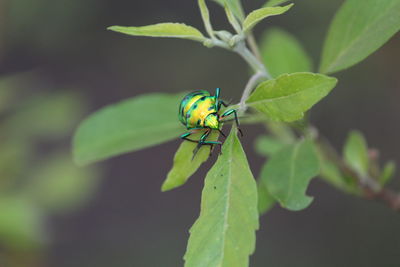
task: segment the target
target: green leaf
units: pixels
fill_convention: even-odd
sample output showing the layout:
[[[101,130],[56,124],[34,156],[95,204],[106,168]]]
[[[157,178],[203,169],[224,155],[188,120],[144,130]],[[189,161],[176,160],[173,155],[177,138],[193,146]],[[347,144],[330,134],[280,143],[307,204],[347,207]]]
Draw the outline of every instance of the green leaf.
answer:
[[[200,9],[202,18],[207,32],[210,36],[210,37],[214,37],[214,34],[210,20],[209,11],[206,4],[205,0],[198,0],[198,4]]]
[[[311,59],[300,43],[296,38],[289,33],[279,28],[273,28],[266,32],[262,37],[260,47],[263,61],[271,75],[275,77],[285,73],[304,72],[312,71],[312,63]]]
[[[286,144],[279,140],[271,136],[265,136],[265,135],[257,138],[254,146],[257,153],[264,156],[270,156],[277,152],[283,148],[284,148]]]
[[[251,12],[245,19],[243,23],[243,29],[245,32],[250,30],[258,23],[262,20],[270,16],[279,15],[284,13],[290,9],[293,5],[294,4],[290,4],[282,7],[278,6],[279,7],[267,7],[258,9]]]
[[[18,182],[18,178],[25,174],[30,162],[32,159],[32,155],[34,151],[32,142],[25,140],[16,139],[7,137],[4,141],[0,142],[0,195],[4,194],[2,193],[13,189]]]
[[[262,180],[263,179],[259,179],[257,183],[258,197],[258,210],[260,215],[262,215],[269,211],[274,205],[276,202],[275,200],[270,193],[269,193],[265,184]]]
[[[83,121],[76,132],[73,141],[73,152],[75,161],[80,164],[85,164],[101,160],[124,153],[135,151],[162,143],[177,138],[184,130],[177,117],[177,108],[184,94],[173,95],[169,94],[156,93],[135,97],[103,108],[93,114]]]
[[[193,154],[193,150],[196,148],[197,144],[187,141],[183,141],[175,154],[172,168],[169,172],[166,179],[163,184],[161,190],[164,192],[173,189],[182,185],[189,179],[191,175],[195,173],[197,169],[201,166],[201,164],[207,160],[210,154],[210,146],[206,145],[202,146],[195,156],[192,161]],[[216,141],[219,135],[217,131],[213,131],[207,139],[211,141]],[[202,133],[198,133],[191,136],[191,138],[198,141]]]
[[[72,131],[73,128],[84,112],[84,105],[83,100],[80,95],[70,91],[65,91],[49,94],[41,95],[37,95],[28,99],[23,103],[21,99],[21,105],[12,115],[7,117],[4,123],[5,132],[10,136],[28,139],[40,137],[48,139],[54,139],[63,137],[69,135]]]
[[[136,36],[161,37],[180,38],[193,40],[203,42],[205,38],[202,33],[195,28],[181,23],[159,23],[159,24],[137,27],[113,26],[106,28],[109,30],[122,33],[129,35]]]
[[[9,108],[12,104],[17,98],[17,92],[21,91],[18,85],[16,80],[18,77],[18,75],[14,76],[3,76],[0,80],[0,113]]]
[[[345,192],[355,194],[359,194],[359,188],[353,177],[349,177],[343,174],[340,170],[337,165],[336,165],[331,161],[328,160],[321,157],[320,158],[320,177],[328,183]]]
[[[290,0],[270,0],[266,2],[263,6],[264,7],[271,7],[280,5],[287,2],[292,1]]]
[[[24,194],[40,207],[47,211],[60,213],[75,210],[85,204],[94,194],[99,180],[93,168],[79,168],[73,163],[69,154],[52,154],[47,160],[38,165],[36,169],[33,169],[28,184],[24,189]]]
[[[0,78],[0,113],[6,110],[11,111],[9,115],[14,115],[15,111],[14,110],[18,111],[30,105],[31,102],[41,96],[38,92],[32,90],[32,86],[38,86],[38,81],[37,77],[41,75],[35,71],[28,71],[26,72],[19,72],[7,75],[3,74]],[[54,93],[50,96],[54,96],[61,93]],[[20,97],[23,95],[28,97]],[[73,94],[72,91],[68,93]],[[25,5],[21,3],[21,6]],[[8,31],[9,30],[12,32],[9,27]]]
[[[46,235],[44,227],[44,218],[42,212],[31,202],[26,199],[19,197],[2,195],[0,198],[0,242],[3,247],[14,250],[28,250],[36,249],[42,245],[44,245],[46,239]]]
[[[247,104],[270,117],[271,119],[285,121],[294,121],[302,118],[305,112],[329,93],[336,84],[338,79],[319,74],[307,73],[294,73],[292,74],[284,74],[275,79],[266,81],[258,85],[258,86],[246,101]]]
[[[341,189],[345,191],[347,191],[347,184],[346,184],[344,176],[336,165],[330,161],[326,160],[320,160],[321,169],[320,172],[321,177],[328,182],[336,187]]]
[[[393,177],[396,170],[396,166],[394,162],[392,161],[390,161],[386,163],[381,174],[379,178],[379,181],[381,185],[384,185],[390,181]]]
[[[203,189],[200,216],[190,230],[190,236],[186,253],[184,257],[186,267],[211,266],[226,266],[235,267],[248,266],[249,260],[249,255],[253,253],[255,248],[255,232],[258,227],[257,190],[257,186],[248,164],[245,154],[236,134],[236,128],[233,127],[229,136],[223,145],[222,152],[214,166],[210,170],[205,179],[205,184]]]
[[[343,152],[346,163],[358,173],[362,175],[366,175],[368,171],[369,162],[368,153],[368,149],[366,141],[364,137],[361,132],[357,131],[351,131],[348,136],[344,146],[344,150]]]
[[[282,207],[295,211],[303,209],[310,205],[313,199],[305,194],[306,190],[311,179],[317,175],[319,171],[319,161],[315,150],[313,144],[310,140],[304,140],[292,145],[289,145],[272,156],[262,169],[261,176],[271,195],[278,200]]]
[[[232,13],[241,21],[243,21],[244,17],[244,14],[241,2],[240,0],[213,0],[218,3],[222,6],[224,7],[227,6]]]
[[[383,1],[371,0],[346,0],[336,14],[331,24],[323,49],[320,68],[320,72],[325,73],[333,73],[347,68],[361,61],[374,52],[392,37],[400,28],[400,0],[387,0]]]
[[[270,120],[265,126],[267,127],[268,131],[269,132],[279,141],[286,144],[290,144],[294,143],[297,139],[296,133],[294,131],[293,127],[290,126],[290,124],[283,122],[272,121]]]
[[[224,7],[225,13],[227,17],[229,22],[231,25],[235,30],[239,35],[242,31],[241,26],[234,15],[231,11],[229,7],[226,4]]]

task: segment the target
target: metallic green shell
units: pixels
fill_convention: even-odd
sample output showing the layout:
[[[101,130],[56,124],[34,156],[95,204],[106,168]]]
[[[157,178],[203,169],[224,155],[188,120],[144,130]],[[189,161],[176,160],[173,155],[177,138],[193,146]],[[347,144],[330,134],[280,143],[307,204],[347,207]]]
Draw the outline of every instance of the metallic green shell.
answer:
[[[194,91],[186,95],[182,100],[179,107],[179,113],[178,115],[180,122],[186,126],[186,123],[187,115],[186,115],[190,108],[194,103],[196,101],[200,98],[204,96],[210,96],[210,94],[208,91],[202,90],[196,90],[198,91]]]
[[[216,105],[217,96],[211,96],[209,92],[204,90],[199,90],[190,93],[185,96],[181,102],[179,109],[179,119],[183,125],[185,125],[187,129],[199,128],[204,127],[204,121],[207,116],[212,113],[216,113],[218,111]]]

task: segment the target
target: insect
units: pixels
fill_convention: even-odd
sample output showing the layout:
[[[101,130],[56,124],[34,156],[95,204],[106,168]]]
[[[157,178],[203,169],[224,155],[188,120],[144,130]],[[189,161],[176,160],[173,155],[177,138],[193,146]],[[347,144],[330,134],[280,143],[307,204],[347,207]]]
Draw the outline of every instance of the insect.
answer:
[[[196,90],[186,95],[181,101],[179,109],[179,119],[183,125],[187,128],[188,132],[181,135],[180,138],[188,141],[197,143],[197,145],[193,152],[193,158],[202,145],[211,145],[209,146],[217,145],[222,146],[222,142],[218,141],[206,141],[213,129],[219,131],[223,137],[227,137],[220,128],[224,119],[228,116],[233,114],[239,133],[243,135],[239,127],[239,123],[236,109],[228,109],[220,115],[219,113],[222,105],[226,107],[229,105],[219,98],[220,92],[220,88],[216,88],[215,94],[213,97],[208,91],[202,90]],[[195,140],[188,138],[191,135],[200,131],[205,130],[199,140]]]

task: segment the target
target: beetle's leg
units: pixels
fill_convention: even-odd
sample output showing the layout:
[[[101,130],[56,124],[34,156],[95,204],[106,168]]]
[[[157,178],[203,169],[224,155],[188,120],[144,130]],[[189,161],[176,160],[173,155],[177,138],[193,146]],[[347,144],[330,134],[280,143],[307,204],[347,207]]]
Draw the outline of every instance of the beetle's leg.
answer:
[[[193,151],[193,153],[192,160],[193,160],[198,151],[204,143],[206,139],[210,133],[210,129],[207,129],[206,131],[201,137],[197,145]]]
[[[224,107],[228,107],[229,104],[226,103],[222,100],[220,100],[220,102]]]
[[[216,88],[215,96],[217,100],[218,99],[220,94],[220,88]]]
[[[201,137],[199,141],[197,146],[196,147],[193,151],[193,155],[192,160],[193,160],[198,151],[201,147],[203,145],[210,145],[212,150],[212,146],[215,145],[219,145],[221,149],[222,143],[218,141],[206,141],[206,140],[211,132],[212,131],[211,129],[207,129],[206,131]]]
[[[209,145],[210,147],[210,154],[209,154],[211,157],[212,150],[215,143],[213,142],[203,141],[205,140],[204,138],[202,142],[200,138],[200,140],[194,140],[187,137],[205,128],[194,128],[189,131],[190,132],[185,133],[180,136],[181,139],[195,143],[197,143],[198,144],[194,151],[193,150],[193,154],[192,161],[199,148],[203,145]],[[201,136],[204,137],[204,136],[207,132],[206,133]],[[209,131],[208,129],[207,131]]]
[[[221,105],[220,102],[219,98],[220,92],[220,88],[216,88],[215,96],[215,100],[214,109],[218,111],[219,110]]]
[[[228,116],[232,114],[234,114],[234,117],[236,124],[237,127],[239,132],[240,132],[241,136],[243,136],[243,134],[240,128],[239,122],[238,120],[237,111],[233,109],[229,109],[231,110],[228,110],[221,115],[221,119],[223,119],[223,118]]]
[[[187,138],[191,135],[198,132],[200,130],[205,129],[203,128],[194,128],[192,129],[188,132],[181,135],[180,138],[184,140],[196,143],[198,143],[201,141],[199,140],[194,140],[189,138]]]
[[[221,109],[221,105],[225,106],[223,107],[228,107],[231,103],[233,101],[229,101],[227,104],[225,101],[221,100],[217,100],[218,102],[218,106],[217,110],[220,110]]]
[[[210,151],[209,156],[213,155],[212,154],[212,149],[214,145],[219,145],[220,153],[221,155],[222,153],[222,143],[218,141],[208,141],[204,143],[198,143],[198,144],[194,150],[193,151],[193,152],[192,161],[202,145],[209,145],[210,147]]]
[[[220,92],[220,88],[216,88],[215,98],[216,100],[215,104],[215,108],[218,112],[220,109],[222,104],[224,107],[228,107],[231,103],[231,101],[230,101],[227,103],[222,100],[219,99]]]
[[[192,129],[188,132],[181,135],[180,138],[185,140],[188,141],[196,143],[200,142],[192,139],[190,139],[187,137],[197,132],[200,129],[194,128],[196,129]]]
[[[200,141],[196,140],[190,139],[182,135],[181,137],[180,135],[180,138],[186,141],[193,142],[193,143],[197,143]]]
[[[225,138],[226,138],[226,136],[221,129],[217,129],[221,135]]]

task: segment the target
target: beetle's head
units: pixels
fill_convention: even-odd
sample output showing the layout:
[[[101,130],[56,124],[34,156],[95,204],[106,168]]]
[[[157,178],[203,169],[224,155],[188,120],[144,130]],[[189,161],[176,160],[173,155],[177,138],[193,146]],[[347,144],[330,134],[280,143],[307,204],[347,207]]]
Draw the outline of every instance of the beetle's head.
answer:
[[[204,126],[213,129],[219,129],[219,118],[218,114],[214,113],[210,113],[205,119],[204,122]]]

